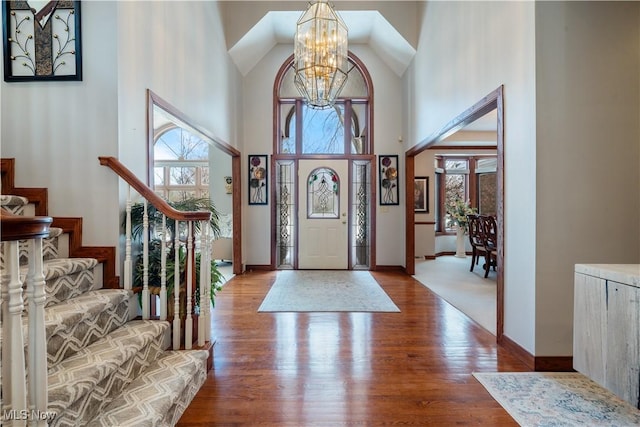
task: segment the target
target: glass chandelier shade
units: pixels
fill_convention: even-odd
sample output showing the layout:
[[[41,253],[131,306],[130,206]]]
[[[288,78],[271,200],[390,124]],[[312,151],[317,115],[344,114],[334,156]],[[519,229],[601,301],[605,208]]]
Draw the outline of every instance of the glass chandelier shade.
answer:
[[[332,106],[346,82],[348,70],[348,30],[345,23],[326,0],[320,0],[310,3],[308,8],[298,20],[294,42],[294,63],[295,75],[294,82],[298,90],[310,107],[320,109]]]

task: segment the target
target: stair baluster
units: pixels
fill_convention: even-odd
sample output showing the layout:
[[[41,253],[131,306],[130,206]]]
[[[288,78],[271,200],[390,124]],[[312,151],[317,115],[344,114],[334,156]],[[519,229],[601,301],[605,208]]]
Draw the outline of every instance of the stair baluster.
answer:
[[[166,263],[167,259],[166,246],[166,237],[167,233],[166,222],[166,215],[162,214],[162,227],[160,232],[161,246],[161,266],[160,279],[161,283],[160,296],[160,320],[167,320],[167,299],[166,276]]]
[[[175,234],[174,239],[175,256],[174,260],[175,264],[174,271],[174,307],[173,330],[173,349],[177,351],[180,347],[180,334],[181,330],[180,311],[180,273],[179,252],[180,246],[179,233],[178,231],[180,226],[179,221],[175,220]]]
[[[194,265],[194,253],[193,226],[193,222],[189,222],[187,228],[187,250],[186,273],[187,271],[186,280],[186,306],[185,329],[185,349],[192,349],[193,339],[192,301],[193,277],[195,270],[193,269]]]
[[[3,242],[6,266],[9,270],[9,283],[2,286],[3,299],[3,346],[2,357],[4,409],[13,410],[12,414],[27,409],[26,392],[24,380],[25,376],[24,341],[21,318],[23,309],[22,284],[19,277],[19,254],[18,241]],[[19,427],[26,425],[26,420],[15,420],[13,425]]]
[[[130,184],[127,188],[126,215],[125,220],[125,256],[123,272],[124,274],[124,289],[128,290],[132,290],[132,279],[133,275],[132,264],[132,232],[131,211],[132,207],[131,190]]]
[[[143,201],[143,275],[142,304],[142,318],[147,321],[150,317],[150,303],[149,280],[148,272],[149,254],[149,229],[148,210],[147,201],[145,198]]]
[[[46,300],[45,285],[45,279],[43,267],[43,238],[35,238],[29,241],[29,264],[26,279],[26,288],[28,299],[28,316],[29,320],[28,347],[28,383],[30,426],[47,426],[46,420],[33,414],[45,414],[48,406],[47,356],[47,341],[45,327],[45,304]]]
[[[201,235],[200,244],[201,250],[200,273],[199,284],[200,288],[200,299],[199,304],[200,310],[198,320],[198,346],[203,346],[205,342],[206,325],[205,321],[208,317],[209,310],[209,296],[207,292],[206,279],[210,277],[210,258],[208,255],[212,253],[208,243],[209,241],[209,225],[203,221],[201,223]]]
[[[44,307],[46,298],[44,286],[42,239],[48,236],[52,217],[25,217],[0,209],[5,268],[8,277],[2,277],[3,281],[8,279],[8,283],[2,283],[0,302],[2,311],[2,406],[3,412],[0,416],[1,425],[24,427],[29,419],[29,425],[46,426],[46,420],[34,419],[35,414],[46,414],[48,405],[47,388],[47,356],[45,330]],[[28,301],[28,327],[29,341],[26,347],[22,324],[24,307],[23,286],[20,276],[20,240],[28,240],[28,267],[26,279]],[[28,364],[25,364],[25,347],[28,354]],[[29,379],[28,390],[25,378]]]

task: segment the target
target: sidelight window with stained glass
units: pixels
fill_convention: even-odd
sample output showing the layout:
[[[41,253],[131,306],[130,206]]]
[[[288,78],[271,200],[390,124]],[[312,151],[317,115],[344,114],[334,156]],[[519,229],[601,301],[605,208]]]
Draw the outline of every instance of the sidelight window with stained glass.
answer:
[[[329,168],[322,167],[314,170],[310,173],[307,182],[307,214],[308,218],[339,218],[339,201],[340,183],[339,178],[335,171]]]

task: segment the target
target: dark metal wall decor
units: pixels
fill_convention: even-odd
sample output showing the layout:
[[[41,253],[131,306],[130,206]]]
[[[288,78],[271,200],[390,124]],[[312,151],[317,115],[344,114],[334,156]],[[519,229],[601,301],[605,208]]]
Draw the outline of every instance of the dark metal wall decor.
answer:
[[[379,181],[380,205],[399,205],[399,192],[398,169],[398,155],[379,155]]]
[[[249,155],[248,158],[249,165],[248,166],[249,173],[248,180],[248,189],[249,205],[264,205],[268,204],[268,155]]]
[[[3,24],[4,80],[8,82],[16,82],[54,80],[82,81],[80,1],[60,1],[38,2],[18,1],[2,1]]]

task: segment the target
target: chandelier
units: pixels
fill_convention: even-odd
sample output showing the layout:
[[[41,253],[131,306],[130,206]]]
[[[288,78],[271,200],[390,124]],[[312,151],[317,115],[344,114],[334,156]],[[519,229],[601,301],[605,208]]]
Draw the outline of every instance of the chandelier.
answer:
[[[321,109],[332,106],[347,80],[348,54],[347,38],[348,30],[344,22],[327,0],[317,0],[310,3],[308,8],[298,20],[294,42],[294,63],[295,75],[294,82],[298,90],[310,107]]]

